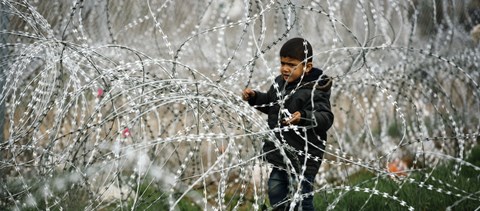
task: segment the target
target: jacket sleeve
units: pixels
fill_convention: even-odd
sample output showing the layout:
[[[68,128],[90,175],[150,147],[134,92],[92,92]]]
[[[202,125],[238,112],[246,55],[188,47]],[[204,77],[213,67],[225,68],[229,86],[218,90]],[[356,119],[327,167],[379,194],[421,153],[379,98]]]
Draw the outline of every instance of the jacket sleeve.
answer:
[[[270,109],[272,106],[271,101],[272,103],[271,94],[273,93],[270,93],[274,90],[273,85],[272,85],[267,93],[261,92],[255,90],[255,97],[252,98],[248,101],[251,106],[257,106],[256,109],[266,114],[268,114]]]
[[[329,94],[324,93],[322,94],[315,94],[313,98],[313,109],[311,101],[306,104],[310,104],[303,107],[305,108],[300,111],[302,116],[302,120],[300,123],[301,126],[309,126],[313,127],[314,131],[318,133],[325,133],[332,125],[334,120],[334,116],[332,112],[329,98]]]

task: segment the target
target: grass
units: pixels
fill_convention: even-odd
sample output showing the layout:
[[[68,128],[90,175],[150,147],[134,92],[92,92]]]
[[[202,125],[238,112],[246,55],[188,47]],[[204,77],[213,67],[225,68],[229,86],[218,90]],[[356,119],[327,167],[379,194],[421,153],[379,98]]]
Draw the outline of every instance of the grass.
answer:
[[[459,168],[455,167],[454,161],[434,167],[436,168],[419,170],[411,173],[405,180],[395,180],[387,176],[380,176],[367,171],[360,172],[350,176],[345,186],[350,186],[348,191],[344,187],[320,192],[315,194],[314,203],[317,210],[326,210],[330,208],[334,210],[407,210],[410,206],[417,210],[445,210],[451,206],[451,210],[474,210],[480,207],[480,171],[468,165],[463,165]],[[125,201],[123,209],[134,210],[169,210],[168,195],[153,185],[142,184],[139,188],[139,200],[134,204],[132,199]],[[80,187],[76,187],[69,190],[66,194],[56,193],[55,196],[63,196],[49,199],[48,205],[42,200],[37,201],[36,206],[22,210],[29,210],[44,209],[49,206],[54,209],[61,207],[68,210],[82,210],[90,204],[88,191]],[[480,167],[480,146],[475,146],[464,161]],[[202,208],[191,202],[188,197],[184,197],[177,206],[178,210],[202,210]],[[227,210],[231,209],[240,200],[233,190],[225,196],[228,204]],[[248,193],[243,203],[238,210],[251,210],[253,206],[250,193]],[[101,210],[119,210],[119,204],[115,203]],[[13,208],[8,201],[3,207],[0,203],[0,209]],[[21,183],[9,183],[12,189],[17,185],[20,193]],[[30,193],[37,194],[39,190],[30,189]],[[373,190],[377,190],[379,194],[373,194]],[[42,186],[32,186],[38,188]],[[60,204],[55,205],[55,201]],[[36,196],[37,199],[42,197]]]
[[[453,162],[447,164],[438,166],[435,168],[412,173],[407,179],[398,181],[394,180],[389,177],[379,177],[369,172],[362,172],[352,176],[349,182],[352,190],[348,191],[338,189],[328,192],[324,192],[316,194],[314,199],[317,210],[326,210],[330,206],[334,206],[334,210],[408,210],[409,206],[413,207],[416,210],[445,210],[450,207],[453,210],[476,210],[480,205],[480,177],[479,171],[469,166],[464,166],[454,174],[455,168]],[[473,149],[471,154],[466,161],[472,163],[473,165],[480,166],[480,146]],[[380,194],[372,194],[372,189],[378,190]],[[405,206],[401,205],[401,201],[405,201]],[[358,187],[357,191],[353,190],[354,187]],[[393,199],[395,196],[398,200]],[[383,194],[387,194],[386,198]]]
[[[127,205],[128,209],[126,210],[140,210],[145,211],[152,210],[150,211],[163,210],[169,210],[168,195],[162,191],[155,187],[146,185],[147,184],[142,184],[139,189],[138,193],[142,195],[134,205],[134,200],[129,200]],[[178,210],[183,211],[196,210],[200,210],[202,209],[193,203],[187,198],[183,198],[177,205]],[[118,210],[117,207],[111,207],[112,209],[104,209],[107,210]]]

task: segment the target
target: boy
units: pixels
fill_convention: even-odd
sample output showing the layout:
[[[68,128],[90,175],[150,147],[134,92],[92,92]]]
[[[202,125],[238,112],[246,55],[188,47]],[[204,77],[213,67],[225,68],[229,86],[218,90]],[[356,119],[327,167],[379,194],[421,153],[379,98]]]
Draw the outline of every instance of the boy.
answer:
[[[270,140],[265,141],[263,148],[267,161],[273,165],[268,182],[268,194],[270,203],[275,210],[288,210],[296,192],[303,195],[301,201],[296,196],[295,204],[303,210],[314,210],[313,203],[313,183],[322,161],[324,146],[327,136],[326,132],[332,125],[334,116],[331,110],[330,99],[330,89],[332,85],[332,80],[323,74],[323,70],[313,67],[312,50],[310,43],[302,38],[294,38],[287,41],[280,50],[280,75],[276,77],[275,82],[266,93],[255,91],[249,88],[244,89],[241,98],[260,111],[268,115],[268,126],[274,130],[278,141]],[[301,192],[297,192],[298,181],[301,181]]]

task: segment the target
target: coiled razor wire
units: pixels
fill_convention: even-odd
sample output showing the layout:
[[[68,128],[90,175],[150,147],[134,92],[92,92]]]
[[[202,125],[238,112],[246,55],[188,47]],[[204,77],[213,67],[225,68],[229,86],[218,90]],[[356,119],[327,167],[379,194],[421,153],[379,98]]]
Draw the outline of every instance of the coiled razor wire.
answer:
[[[311,156],[303,150],[292,149],[281,140],[275,140],[273,133],[282,130],[306,130],[298,126],[268,129],[265,117],[241,100],[240,93],[246,87],[266,91],[278,73],[280,45],[290,38],[299,36],[309,40],[314,48],[313,63],[334,79],[331,101],[336,121],[330,130],[323,157],[312,157],[323,163],[316,180],[315,189],[311,194],[338,191],[342,193],[361,192],[380,197],[388,203],[396,203],[410,210],[416,209],[396,194],[345,183],[351,174],[366,170],[372,172],[376,179],[395,175],[386,165],[395,160],[410,160],[410,166],[402,183],[415,184],[418,189],[426,189],[454,197],[457,201],[449,209],[466,200],[480,201],[479,193],[460,189],[433,176],[419,167],[435,169],[438,165],[455,162],[451,175],[458,175],[462,168],[471,167],[478,172],[480,167],[466,161],[466,157],[479,140],[480,95],[479,82],[480,49],[469,33],[477,21],[466,9],[480,10],[464,1],[461,7],[446,1],[425,2],[388,0],[334,1],[217,0],[197,1],[82,1],[53,1],[1,0],[1,19],[0,108],[3,118],[0,122],[3,128],[0,146],[0,168],[1,176],[0,207],[13,210],[35,209],[52,210],[152,209],[160,204],[166,209],[177,210],[185,200],[204,210],[261,209],[267,203],[266,182],[270,165],[263,160],[262,142],[267,139],[274,140],[279,148]],[[287,203],[298,204],[304,196],[298,192]],[[327,207],[332,210],[343,197],[339,196]],[[423,174],[422,180],[407,176],[411,172]],[[303,172],[291,172],[300,178]],[[465,12],[460,14],[449,7]]]

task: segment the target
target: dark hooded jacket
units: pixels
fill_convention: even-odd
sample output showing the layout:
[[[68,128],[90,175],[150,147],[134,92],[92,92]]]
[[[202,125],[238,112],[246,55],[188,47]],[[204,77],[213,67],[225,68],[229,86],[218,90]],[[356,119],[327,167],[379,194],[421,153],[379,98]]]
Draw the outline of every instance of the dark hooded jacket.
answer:
[[[305,173],[311,175],[315,175],[318,171],[322,161],[324,147],[324,142],[327,138],[327,131],[333,123],[334,116],[331,111],[330,98],[330,89],[332,85],[332,80],[328,76],[324,75],[322,70],[313,67],[309,74],[304,75],[303,79],[286,84],[286,82],[280,75],[275,79],[275,83],[270,88],[267,93],[255,91],[255,96],[248,101],[251,106],[255,105],[258,110],[268,115],[268,124],[270,128],[275,130],[275,134],[281,145],[280,145],[291,162],[297,173],[301,171],[305,161],[305,155],[307,154],[306,168]],[[287,167],[286,161],[282,155],[277,144],[270,140],[266,140],[263,147],[266,159],[275,166],[286,169]],[[301,114],[301,120],[296,131],[292,129],[286,130],[282,121],[285,117],[283,109],[287,109],[292,114],[298,110]],[[305,145],[308,141],[307,152],[305,154]],[[299,127],[304,127],[306,132],[303,130]],[[281,103],[283,99],[285,102]]]

